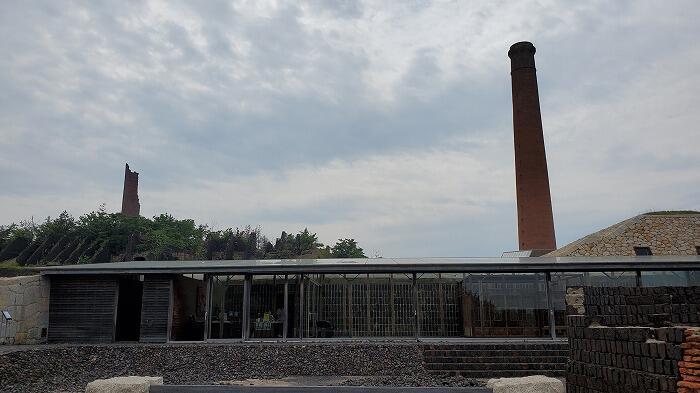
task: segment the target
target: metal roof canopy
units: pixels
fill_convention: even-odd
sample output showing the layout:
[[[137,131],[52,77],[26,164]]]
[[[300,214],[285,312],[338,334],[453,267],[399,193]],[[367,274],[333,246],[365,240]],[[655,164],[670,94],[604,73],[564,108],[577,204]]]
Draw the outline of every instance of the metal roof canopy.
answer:
[[[43,267],[39,269],[42,275],[128,274],[181,274],[185,273],[198,274],[272,274],[323,273],[327,274],[358,273],[446,273],[450,272],[469,273],[517,273],[540,272],[602,272],[625,271],[671,271],[700,270],[700,256],[648,256],[616,257],[564,257],[492,258],[368,258],[322,259],[248,260],[154,261],[139,261],[96,264],[87,264]]]

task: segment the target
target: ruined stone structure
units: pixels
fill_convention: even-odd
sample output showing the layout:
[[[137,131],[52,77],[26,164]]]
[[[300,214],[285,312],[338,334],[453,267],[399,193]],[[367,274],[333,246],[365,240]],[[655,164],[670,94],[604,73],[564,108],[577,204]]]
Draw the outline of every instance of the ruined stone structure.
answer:
[[[519,250],[556,250],[556,244],[549,184],[542,125],[534,56],[536,49],[530,42],[520,42],[511,46],[508,55],[511,60],[512,94],[515,155]]]
[[[125,166],[125,171],[123,195],[122,206],[122,215],[138,217],[140,213],[140,205],[138,195],[138,173],[130,170],[128,163]]]
[[[35,344],[45,342],[47,337],[49,301],[49,283],[47,278],[37,275],[20,277],[0,278],[0,310],[5,310],[10,313],[12,320],[0,324],[0,344]]]
[[[652,255],[698,255],[700,251],[700,213],[690,213],[676,214],[670,212],[666,213],[649,213],[636,216],[584,237],[545,255],[561,257],[568,256],[634,256],[640,248],[647,248]]]

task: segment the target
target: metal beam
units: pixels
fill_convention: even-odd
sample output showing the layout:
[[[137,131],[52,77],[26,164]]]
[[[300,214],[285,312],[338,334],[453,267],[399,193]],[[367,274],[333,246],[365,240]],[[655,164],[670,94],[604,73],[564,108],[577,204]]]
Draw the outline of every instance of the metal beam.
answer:
[[[465,273],[522,273],[628,271],[700,271],[700,257],[680,257],[676,260],[663,257],[652,257],[643,260],[638,257],[616,257],[605,260],[601,258],[577,258],[573,261],[560,262],[552,258],[531,257],[519,262],[513,262],[507,258],[479,259],[475,262],[467,258],[443,263],[437,262],[433,263],[430,259],[419,259],[414,262],[390,263],[377,261],[376,263],[348,263],[336,260],[332,263],[302,264],[271,263],[267,264],[245,264],[251,261],[234,261],[230,264],[217,263],[212,264],[205,261],[199,264],[190,264],[177,261],[181,264],[173,264],[168,261],[158,262],[124,262],[117,264],[73,265],[41,268],[41,275],[142,274],[279,274],[326,274],[417,273],[448,273],[452,272]]]

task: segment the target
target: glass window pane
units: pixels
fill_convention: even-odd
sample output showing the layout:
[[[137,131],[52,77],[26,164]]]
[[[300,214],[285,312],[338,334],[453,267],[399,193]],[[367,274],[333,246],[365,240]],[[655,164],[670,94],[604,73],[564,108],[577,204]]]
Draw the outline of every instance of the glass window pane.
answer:
[[[304,286],[304,337],[320,338],[343,337],[414,337],[414,314],[412,284],[412,276],[400,274],[349,274],[345,275],[325,274],[305,275]]]
[[[553,272],[551,275],[551,290],[552,304],[555,317],[556,333],[558,337],[566,337],[566,305],[565,300],[566,288],[571,286],[616,287],[632,287],[636,286],[636,272]]]
[[[463,282],[464,290],[461,303],[463,308],[463,334],[467,337],[546,337],[550,335],[550,330],[547,303],[545,274],[535,274],[506,273],[502,274],[465,274]]]
[[[286,279],[284,275],[253,275],[250,300],[250,311],[248,337],[252,339],[263,338],[272,338],[279,339],[283,337],[284,315],[284,292]]]
[[[467,275],[463,274],[453,274],[440,273],[436,274],[418,274],[417,279],[418,303],[419,303],[418,316],[420,329],[418,334],[422,337],[462,337],[465,333],[463,329],[464,315],[468,320],[471,315],[469,311],[470,300],[465,296],[464,279]],[[468,322],[466,326],[471,326]]]
[[[242,339],[244,275],[217,275],[211,277],[211,321],[209,333],[209,338],[214,339]]]
[[[173,299],[171,333],[171,340],[176,341],[202,341],[204,337],[206,297],[206,284],[202,274],[179,274],[173,280]]]
[[[642,286],[646,287],[665,286],[693,286],[700,285],[700,272],[694,271],[642,271],[641,276]]]
[[[550,336],[546,292],[545,274],[515,274],[438,273],[434,274],[419,274],[417,279],[418,301],[419,337],[537,337]]]

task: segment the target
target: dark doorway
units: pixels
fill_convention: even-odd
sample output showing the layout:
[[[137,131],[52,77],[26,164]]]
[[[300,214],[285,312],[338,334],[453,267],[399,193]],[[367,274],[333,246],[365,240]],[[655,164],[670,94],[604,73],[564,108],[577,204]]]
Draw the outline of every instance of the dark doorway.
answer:
[[[116,341],[138,341],[140,336],[140,327],[143,287],[142,282],[135,278],[123,278],[119,280],[119,289],[115,338]]]

